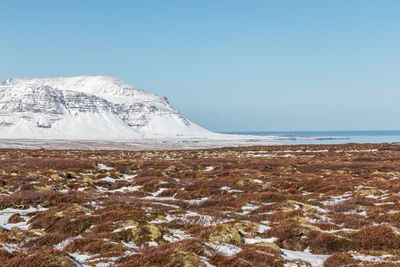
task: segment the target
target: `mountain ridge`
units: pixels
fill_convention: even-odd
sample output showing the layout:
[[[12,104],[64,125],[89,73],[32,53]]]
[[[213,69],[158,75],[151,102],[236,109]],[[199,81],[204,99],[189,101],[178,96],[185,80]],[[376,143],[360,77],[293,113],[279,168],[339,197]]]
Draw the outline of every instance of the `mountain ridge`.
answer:
[[[157,95],[131,86],[118,78],[106,76],[80,76],[64,77],[60,76],[52,78],[11,78],[0,84],[0,138],[55,139],[92,139],[166,137],[204,137],[214,134],[189,121],[170,105],[166,97],[161,97]]]

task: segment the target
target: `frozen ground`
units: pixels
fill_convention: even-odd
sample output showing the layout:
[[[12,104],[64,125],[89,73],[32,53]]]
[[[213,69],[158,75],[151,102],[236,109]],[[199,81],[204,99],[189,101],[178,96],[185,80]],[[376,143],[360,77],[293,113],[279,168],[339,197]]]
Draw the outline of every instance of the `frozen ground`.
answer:
[[[160,150],[183,149],[231,147],[269,145],[283,145],[284,140],[289,140],[284,137],[278,136],[234,135],[236,134],[216,134],[212,136],[203,138],[195,137],[157,137],[130,139],[118,139],[90,140],[68,139],[20,139],[0,138],[0,148],[46,149],[81,149],[100,150],[107,149],[130,150]],[[296,140],[306,140],[311,141],[320,140],[320,137],[296,137]],[[289,138],[293,141],[293,136]],[[330,138],[324,137],[325,140]],[[333,137],[330,139],[337,139]]]
[[[118,150],[49,150],[0,149],[0,262],[5,266],[106,266],[238,266],[300,266],[400,266],[400,201],[398,180],[400,176],[400,144],[348,144],[344,145],[259,146],[234,148],[138,151]]]
[[[226,140],[206,139],[195,138],[187,139],[171,139],[153,139],[121,140],[117,141],[107,140],[72,140],[60,139],[56,140],[24,139],[0,139],[0,148],[14,148],[37,149],[43,148],[48,149],[91,149],[98,150],[107,149],[130,150],[178,149],[212,148],[223,147],[253,146],[256,145],[276,145],[281,143],[270,140],[261,141],[249,139],[230,139]]]

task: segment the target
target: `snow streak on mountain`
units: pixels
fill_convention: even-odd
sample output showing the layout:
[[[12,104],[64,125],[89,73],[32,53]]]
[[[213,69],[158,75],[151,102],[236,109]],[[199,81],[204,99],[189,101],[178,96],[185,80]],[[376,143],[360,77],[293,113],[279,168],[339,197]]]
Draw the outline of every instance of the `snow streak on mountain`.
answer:
[[[213,134],[186,119],[176,110],[171,107],[166,98],[135,88],[117,78],[101,76],[79,76],[75,77],[37,78],[12,78],[0,84],[0,138],[49,139],[128,139],[166,137],[203,137],[212,136]]]

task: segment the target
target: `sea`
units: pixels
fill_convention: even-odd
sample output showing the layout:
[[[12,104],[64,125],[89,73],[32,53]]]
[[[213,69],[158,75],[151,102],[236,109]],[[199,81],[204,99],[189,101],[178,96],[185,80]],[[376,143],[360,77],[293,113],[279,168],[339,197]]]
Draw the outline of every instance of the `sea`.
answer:
[[[265,136],[272,135],[278,137],[277,142],[287,144],[334,144],[357,143],[389,143],[400,142],[400,130],[371,130],[373,131],[364,130],[362,131],[250,131],[228,132],[223,132],[225,133],[245,135],[254,135]]]

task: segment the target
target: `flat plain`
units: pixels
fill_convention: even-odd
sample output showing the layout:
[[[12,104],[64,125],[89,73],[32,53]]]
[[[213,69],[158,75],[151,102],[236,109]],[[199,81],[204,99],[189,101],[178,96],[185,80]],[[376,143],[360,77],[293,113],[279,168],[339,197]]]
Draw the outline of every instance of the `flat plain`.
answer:
[[[265,146],[207,149],[138,151],[104,150],[0,149],[0,261],[2,266],[323,266],[400,266],[400,144],[347,144],[334,145]]]

